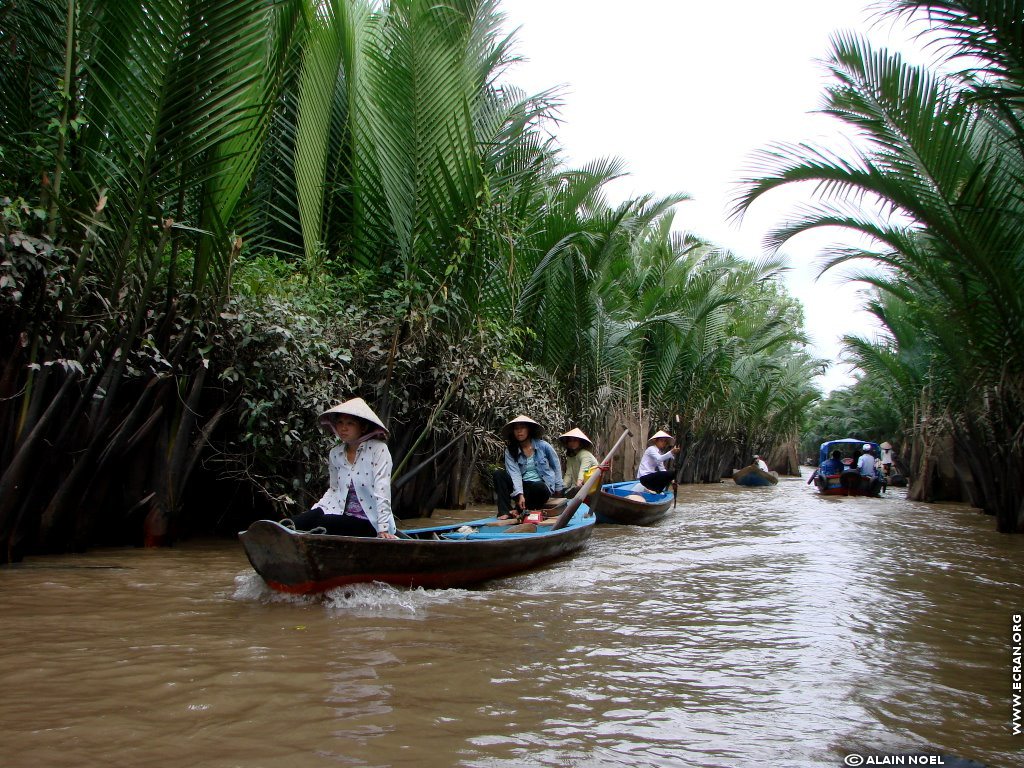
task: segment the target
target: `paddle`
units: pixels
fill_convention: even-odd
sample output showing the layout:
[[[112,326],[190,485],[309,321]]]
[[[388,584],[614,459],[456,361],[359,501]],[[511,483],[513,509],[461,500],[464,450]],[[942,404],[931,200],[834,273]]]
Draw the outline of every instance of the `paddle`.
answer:
[[[595,487],[597,487],[605,470],[603,469],[628,435],[633,435],[627,428],[614,445],[606,454],[603,460],[580,489],[566,505],[552,526],[552,530],[558,530],[565,527],[576,511]]]
[[[678,496],[678,482],[680,473],[682,466],[682,461],[678,453],[675,458],[674,475],[672,484],[673,490],[673,510],[676,509]],[[680,429],[681,420],[680,415],[676,414],[674,418],[676,423],[676,435],[677,445],[681,446],[681,427]]]

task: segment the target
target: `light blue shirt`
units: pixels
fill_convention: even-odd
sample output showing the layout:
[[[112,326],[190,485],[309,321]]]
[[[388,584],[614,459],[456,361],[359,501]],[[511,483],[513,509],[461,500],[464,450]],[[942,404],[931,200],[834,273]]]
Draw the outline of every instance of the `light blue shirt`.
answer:
[[[557,454],[552,446],[544,440],[538,439],[531,440],[535,452],[532,457],[536,473],[552,494],[563,489],[561,466]],[[515,460],[506,448],[504,455],[505,467],[512,481],[513,489],[511,496],[515,497],[523,493],[523,485],[524,475],[527,471],[528,461],[527,457],[521,454]]]
[[[858,461],[858,470],[861,475],[874,477],[875,473],[875,459],[870,453],[863,453]]]
[[[543,480],[537,471],[536,466],[535,455],[527,458],[525,466],[523,469],[522,474],[524,482],[540,482]]]

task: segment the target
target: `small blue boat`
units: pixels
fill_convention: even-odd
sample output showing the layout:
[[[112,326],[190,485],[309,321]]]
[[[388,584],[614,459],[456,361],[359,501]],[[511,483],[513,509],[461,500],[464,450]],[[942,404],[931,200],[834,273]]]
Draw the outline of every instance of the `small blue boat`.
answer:
[[[602,485],[599,493],[590,499],[598,523],[647,526],[657,522],[667,515],[673,500],[673,494],[667,491],[660,493],[654,493],[645,488],[635,480]]]
[[[756,464],[752,464],[739,470],[734,470],[732,477],[735,483],[738,485],[750,487],[762,487],[774,485],[778,484],[778,477],[776,473],[762,471]]]

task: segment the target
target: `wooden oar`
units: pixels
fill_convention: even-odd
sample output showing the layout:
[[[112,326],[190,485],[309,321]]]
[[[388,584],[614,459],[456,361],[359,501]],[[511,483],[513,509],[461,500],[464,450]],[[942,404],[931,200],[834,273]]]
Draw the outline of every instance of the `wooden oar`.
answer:
[[[606,454],[602,461],[580,489],[567,504],[552,526],[552,530],[558,530],[565,527],[576,511],[595,487],[598,487],[604,470],[602,469],[615,453],[627,436],[632,436],[630,430],[626,429],[614,445]]]
[[[675,458],[674,473],[672,484],[673,490],[673,510],[676,510],[678,495],[678,483],[683,461],[678,453]],[[681,451],[682,438],[681,433],[681,423],[680,414],[675,414],[676,430],[676,444],[680,446],[680,453]]]

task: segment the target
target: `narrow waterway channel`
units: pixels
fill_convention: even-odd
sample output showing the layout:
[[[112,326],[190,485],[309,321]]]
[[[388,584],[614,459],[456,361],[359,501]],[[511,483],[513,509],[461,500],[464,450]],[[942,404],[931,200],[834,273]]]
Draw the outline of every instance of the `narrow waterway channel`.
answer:
[[[819,767],[843,765],[846,755],[953,754],[999,768],[1024,765],[1024,740],[1012,727],[1012,616],[1024,612],[1024,538],[998,535],[992,519],[964,506],[916,504],[891,489],[883,499],[821,498],[800,479],[786,479],[776,487],[745,489],[729,484],[680,488],[678,507],[666,521],[649,529],[599,526],[586,550],[572,559],[471,590],[400,590],[374,584],[336,591],[320,601],[275,595],[252,573],[238,542],[190,542],[171,550],[104,550],[76,556],[35,558],[0,571],[0,606],[4,641],[0,650],[0,765],[16,768],[105,766],[226,768],[362,766],[486,767],[553,766]]]

